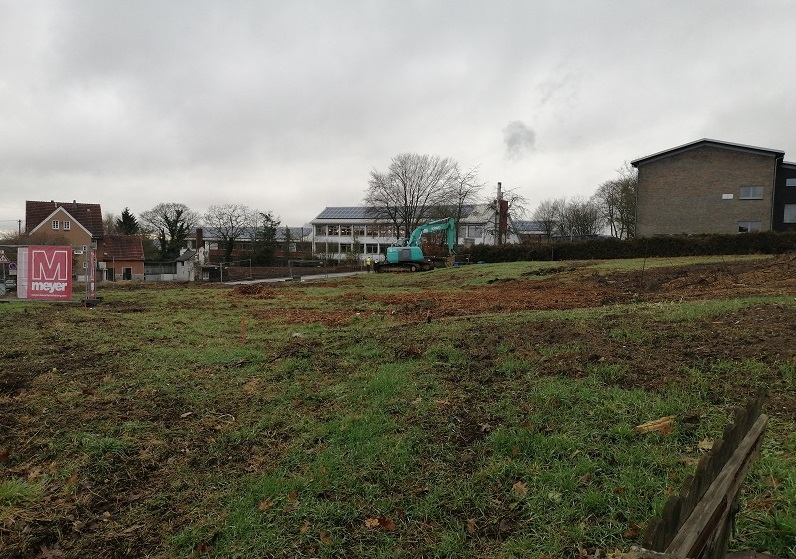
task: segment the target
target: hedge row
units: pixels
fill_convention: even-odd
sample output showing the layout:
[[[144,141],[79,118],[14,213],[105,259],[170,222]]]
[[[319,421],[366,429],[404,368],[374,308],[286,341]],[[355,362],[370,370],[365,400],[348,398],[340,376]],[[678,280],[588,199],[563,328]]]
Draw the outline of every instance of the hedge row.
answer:
[[[761,233],[725,235],[662,236],[625,240],[605,238],[584,241],[494,246],[486,245],[476,245],[467,250],[471,262],[549,261],[556,260],[621,259],[634,258],[745,254],[779,254],[796,250],[796,232],[778,233],[765,232]]]

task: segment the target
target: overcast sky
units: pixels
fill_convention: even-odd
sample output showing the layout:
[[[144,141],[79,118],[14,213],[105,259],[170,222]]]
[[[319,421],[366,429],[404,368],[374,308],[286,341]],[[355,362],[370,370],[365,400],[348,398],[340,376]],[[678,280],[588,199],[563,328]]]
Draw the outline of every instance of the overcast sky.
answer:
[[[645,0],[489,1],[336,0],[225,1],[0,0],[0,229],[14,228],[24,216],[25,199],[101,203],[104,212],[120,213],[126,206],[137,215],[161,202],[179,202],[202,214],[212,205],[235,203],[277,214],[287,226],[307,223],[327,206],[361,205],[371,169],[385,170],[395,154],[413,152],[453,158],[466,168],[474,166],[492,194],[498,181],[526,198],[532,210],[543,199],[592,195],[599,183],[612,178],[623,162],[705,137],[784,150],[787,160],[796,160],[796,78],[794,72],[796,5],[790,0],[751,1]]]

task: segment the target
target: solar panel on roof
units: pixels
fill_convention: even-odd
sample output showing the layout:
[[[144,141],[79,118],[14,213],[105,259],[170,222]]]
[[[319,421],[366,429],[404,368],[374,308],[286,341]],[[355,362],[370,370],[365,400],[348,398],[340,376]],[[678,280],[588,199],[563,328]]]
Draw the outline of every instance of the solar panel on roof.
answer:
[[[369,208],[362,206],[364,207],[327,207],[318,215],[317,219],[367,219],[369,216]]]

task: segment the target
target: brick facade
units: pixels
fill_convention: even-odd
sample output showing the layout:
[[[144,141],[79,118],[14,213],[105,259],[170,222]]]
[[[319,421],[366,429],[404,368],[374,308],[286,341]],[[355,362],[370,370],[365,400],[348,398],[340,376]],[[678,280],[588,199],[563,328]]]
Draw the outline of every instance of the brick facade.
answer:
[[[638,169],[637,210],[637,236],[677,234],[730,234],[739,232],[739,225],[751,223],[762,231],[771,231],[776,171],[784,153],[776,151],[706,140],[701,141],[632,162]],[[759,187],[754,194],[763,193],[760,199],[741,199],[741,187]]]

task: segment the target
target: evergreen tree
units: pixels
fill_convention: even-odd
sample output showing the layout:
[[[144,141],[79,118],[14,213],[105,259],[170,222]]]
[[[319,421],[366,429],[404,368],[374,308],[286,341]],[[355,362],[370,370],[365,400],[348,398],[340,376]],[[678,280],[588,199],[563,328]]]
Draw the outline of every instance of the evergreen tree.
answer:
[[[134,214],[130,212],[129,208],[125,207],[120,218],[116,220],[116,227],[120,235],[136,235],[140,234],[140,226]]]

